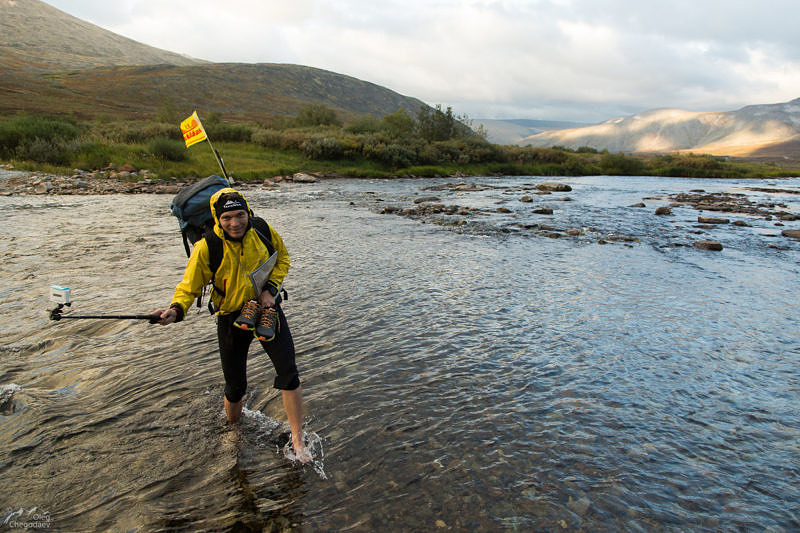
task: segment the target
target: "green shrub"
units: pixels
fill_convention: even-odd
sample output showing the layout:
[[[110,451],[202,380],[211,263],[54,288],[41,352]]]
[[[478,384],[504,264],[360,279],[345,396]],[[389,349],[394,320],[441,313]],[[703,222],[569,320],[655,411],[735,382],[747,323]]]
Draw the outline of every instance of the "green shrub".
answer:
[[[73,164],[77,168],[85,170],[95,170],[105,168],[109,163],[113,161],[114,156],[113,147],[95,142],[93,143],[84,143],[74,156]]]
[[[148,145],[148,151],[154,156],[159,159],[169,161],[183,161],[187,159],[187,151],[184,143],[180,141],[176,141],[168,138],[158,138],[151,141]]]
[[[182,140],[182,135],[178,124],[152,123],[133,123],[122,126],[118,125],[116,131],[111,132],[109,136],[113,140],[129,144],[140,144],[151,140],[165,138],[177,140]]]
[[[294,120],[295,125],[299,127],[306,127],[324,125],[341,126],[342,124],[335,111],[320,104],[310,104],[303,107],[298,113]]]
[[[604,153],[600,159],[600,167],[604,173],[615,175],[639,175],[643,173],[645,169],[644,164],[640,159],[628,156],[618,153]]]
[[[389,145],[383,145],[377,153],[377,159],[382,162],[394,168],[400,168],[408,166],[416,162],[416,153],[398,144],[391,144]]]
[[[10,120],[0,123],[0,155],[7,157],[12,156],[21,157],[20,154],[27,154],[21,158],[42,162],[49,162],[53,159],[61,159],[54,154],[61,151],[65,142],[76,139],[81,133],[81,129],[73,119],[40,115],[18,115]]]
[[[344,150],[340,142],[335,137],[321,136],[314,136],[302,144],[302,149],[304,154],[311,159],[338,159],[343,156]]]
[[[255,129],[251,135],[250,142],[269,148],[280,148],[281,144],[281,132],[273,129]]]
[[[376,133],[381,131],[382,125],[380,120],[371,115],[368,114],[361,117],[354,123],[346,127],[345,131],[349,133],[357,134]]]
[[[211,126],[205,128],[208,137],[214,142],[246,142],[250,141],[254,132],[254,128],[241,124],[227,124],[219,122]]]
[[[515,176],[518,175],[524,175],[535,174],[535,172],[531,172],[529,168],[517,163],[495,163],[487,165],[489,173],[494,174]]]
[[[437,147],[434,144],[426,143],[422,145],[418,151],[418,161],[425,165],[430,165],[438,163],[441,159],[441,154]]]
[[[414,119],[403,109],[399,110],[386,116],[381,120],[381,127],[391,138],[398,139],[405,139],[413,137],[416,126]]]
[[[56,165],[68,165],[71,159],[71,155],[66,149],[62,141],[58,141],[36,138],[31,141],[17,146],[14,155],[17,159],[23,160],[27,160],[39,163],[46,163]]]
[[[437,177],[444,176],[449,174],[446,169],[436,166],[413,166],[405,169],[399,174],[403,176]]]

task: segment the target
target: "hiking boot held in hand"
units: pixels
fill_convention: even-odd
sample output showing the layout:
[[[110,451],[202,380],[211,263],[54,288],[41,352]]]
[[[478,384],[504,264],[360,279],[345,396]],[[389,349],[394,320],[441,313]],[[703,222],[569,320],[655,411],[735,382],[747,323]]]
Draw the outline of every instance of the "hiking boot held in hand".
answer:
[[[258,340],[265,342],[271,341],[275,338],[278,325],[278,314],[275,308],[270,307],[263,310],[259,322],[255,329],[255,335]]]
[[[238,318],[234,321],[234,325],[238,328],[244,330],[251,331],[255,329],[256,325],[259,321],[259,317],[261,313],[261,308],[258,302],[254,300],[249,300],[243,307]]]

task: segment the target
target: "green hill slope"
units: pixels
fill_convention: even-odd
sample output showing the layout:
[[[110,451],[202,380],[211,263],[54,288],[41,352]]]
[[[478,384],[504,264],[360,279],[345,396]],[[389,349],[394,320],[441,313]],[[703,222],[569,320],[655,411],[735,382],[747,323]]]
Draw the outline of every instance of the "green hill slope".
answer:
[[[371,83],[320,69],[295,65],[273,64],[214,64],[147,46],[71,16],[38,0],[0,0],[0,114],[22,111],[33,113],[70,113],[86,119],[103,116],[126,118],[151,118],[166,105],[186,115],[196,108],[206,113],[213,111],[235,120],[267,120],[277,116],[292,115],[307,104],[322,104],[345,116],[368,114],[383,116],[402,108],[414,114],[425,103]]]

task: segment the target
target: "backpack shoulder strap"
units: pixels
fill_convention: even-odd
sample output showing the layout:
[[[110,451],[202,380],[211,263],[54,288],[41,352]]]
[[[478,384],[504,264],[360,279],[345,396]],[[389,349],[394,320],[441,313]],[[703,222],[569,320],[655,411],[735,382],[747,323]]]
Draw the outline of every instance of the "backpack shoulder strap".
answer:
[[[204,237],[206,241],[209,252],[209,266],[212,273],[212,280],[222,261],[223,253],[223,243],[221,238],[211,228],[204,233]]]
[[[251,225],[256,231],[262,241],[268,249],[269,255],[271,255],[275,252],[275,248],[272,242],[270,226],[262,217],[253,216],[251,219]]]

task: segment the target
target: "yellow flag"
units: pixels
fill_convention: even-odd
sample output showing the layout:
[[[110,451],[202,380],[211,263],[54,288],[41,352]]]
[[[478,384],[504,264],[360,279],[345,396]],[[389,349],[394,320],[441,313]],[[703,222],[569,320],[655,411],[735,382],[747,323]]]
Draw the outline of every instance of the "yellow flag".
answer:
[[[181,122],[181,129],[187,148],[197,143],[207,139],[206,133],[195,110],[190,117]]]

